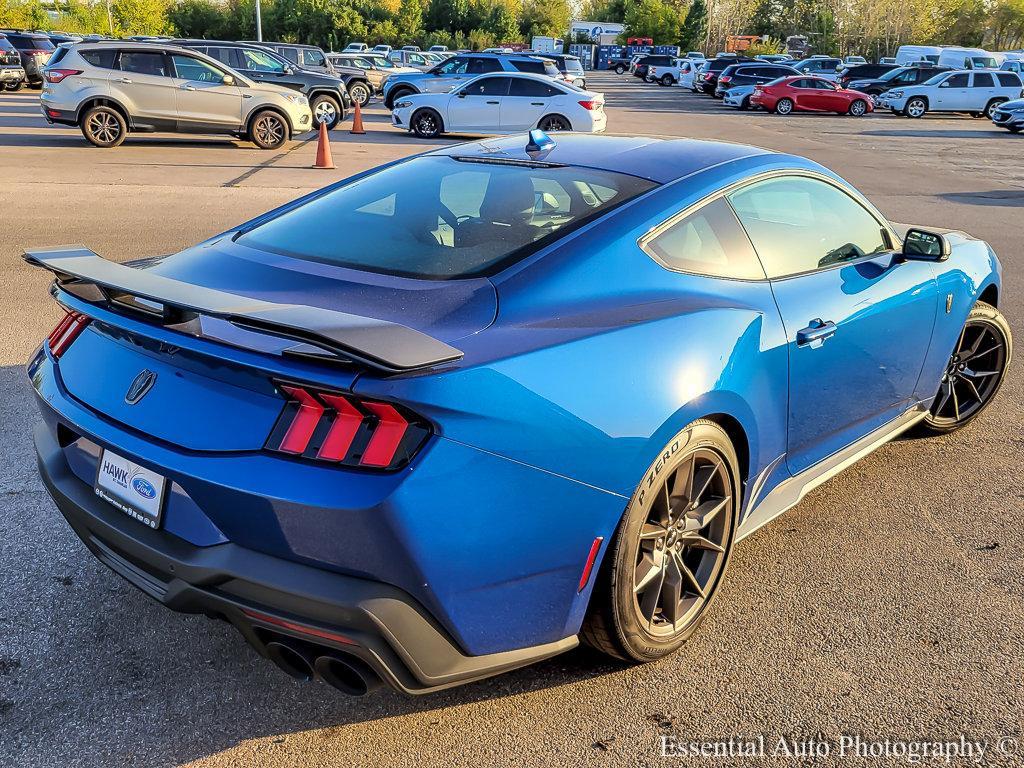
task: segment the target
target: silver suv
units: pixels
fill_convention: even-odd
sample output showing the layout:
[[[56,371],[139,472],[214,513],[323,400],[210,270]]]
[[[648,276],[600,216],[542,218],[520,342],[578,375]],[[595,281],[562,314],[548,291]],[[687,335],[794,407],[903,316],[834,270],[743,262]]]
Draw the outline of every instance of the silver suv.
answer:
[[[226,134],[248,139],[263,149],[276,149],[289,140],[292,134],[312,129],[312,116],[306,97],[289,88],[257,82],[211,58],[192,50],[163,44],[112,41],[99,43],[82,43],[60,46],[43,70],[44,84],[40,99],[41,111],[48,122],[80,127],[87,141],[102,148],[119,146],[130,132],[169,132]]]

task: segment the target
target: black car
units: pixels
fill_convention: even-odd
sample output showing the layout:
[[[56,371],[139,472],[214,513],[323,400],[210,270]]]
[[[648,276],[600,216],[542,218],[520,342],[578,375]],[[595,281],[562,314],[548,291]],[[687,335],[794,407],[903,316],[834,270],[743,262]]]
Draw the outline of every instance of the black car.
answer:
[[[322,49],[316,46],[299,44],[267,41],[249,41],[241,41],[253,45],[258,45],[272,50],[293,64],[303,69],[333,75],[337,74],[335,68],[331,63]]]
[[[539,53],[534,55],[539,58],[551,60],[556,66],[566,82],[570,82],[580,88],[586,88],[585,71],[579,58],[571,55],[555,54],[545,54]]]
[[[16,30],[0,30],[19,53],[22,67],[25,72],[25,80],[30,87],[41,88],[43,82],[42,69],[56,48],[45,34]]]
[[[743,85],[753,85],[766,83],[781,77],[800,75],[801,73],[790,66],[778,64],[751,62],[753,63],[734,64],[725,68],[718,76],[714,96],[721,99],[728,89]]]
[[[647,80],[648,71],[650,66],[672,66],[675,57],[668,55],[646,55],[639,60],[633,72],[634,76],[638,77],[643,80]]]
[[[728,57],[720,57],[710,60],[702,71],[696,77],[696,84],[699,91],[708,94],[714,95],[719,77],[724,70],[731,66],[746,63],[753,63],[755,60],[744,57],[732,56]]]
[[[21,90],[25,80],[25,71],[21,64],[21,56],[17,49],[9,42],[4,34],[0,32],[0,89],[11,91]]]
[[[301,68],[286,60],[273,51],[258,45],[224,41],[200,40],[175,40],[172,44],[196,50],[220,61],[256,81],[275,84],[294,89],[306,95],[315,118],[327,123],[328,128],[332,129],[343,119],[352,107],[352,96],[342,77],[326,75]]]
[[[845,87],[863,92],[873,96],[877,96],[892,88],[916,85],[921,83],[942,72],[948,71],[949,67],[929,66],[916,66],[899,67],[879,77],[871,79],[851,80]]]
[[[879,78],[891,71],[899,68],[898,65],[884,64],[863,64],[850,67],[839,72],[838,82],[844,88],[848,87],[850,82],[855,80],[857,81],[875,79]]]

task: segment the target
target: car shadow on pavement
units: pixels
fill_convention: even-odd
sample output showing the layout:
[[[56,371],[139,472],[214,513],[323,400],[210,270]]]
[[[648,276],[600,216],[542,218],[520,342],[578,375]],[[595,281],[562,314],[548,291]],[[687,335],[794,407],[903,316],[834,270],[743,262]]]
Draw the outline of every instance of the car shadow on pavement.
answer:
[[[955,139],[1007,139],[1018,140],[1015,136],[1008,131],[990,126],[986,127],[980,127],[974,130],[959,130],[955,129],[943,130],[916,130],[912,129],[878,130],[863,131],[861,135],[868,136],[897,137],[936,139],[946,138]]]
[[[939,197],[952,202],[984,206],[1009,207],[1024,207],[1024,191],[993,190],[980,192],[957,192],[940,194]]]
[[[150,766],[179,765],[231,749],[242,742],[262,739],[283,740],[291,734],[437,710],[574,683],[624,669],[583,648],[502,676],[417,698],[385,690],[360,698],[351,698],[322,683],[297,683],[260,657],[229,624],[208,618],[174,613],[142,594],[93,558],[64,521],[38,479],[30,434],[38,418],[31,388],[21,365],[0,367],[0,385],[9,395],[9,410],[0,428],[5,447],[0,470],[0,539],[5,543],[0,598],[4,620],[0,638],[0,765],[104,766],[130,764]]]

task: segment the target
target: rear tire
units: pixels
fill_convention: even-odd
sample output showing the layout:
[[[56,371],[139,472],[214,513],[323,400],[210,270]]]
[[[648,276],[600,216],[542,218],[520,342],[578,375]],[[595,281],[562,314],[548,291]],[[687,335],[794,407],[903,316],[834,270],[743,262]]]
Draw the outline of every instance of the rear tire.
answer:
[[[128,133],[127,125],[123,116],[116,110],[107,106],[97,106],[89,109],[80,119],[80,128],[86,140],[95,146],[102,148],[111,148],[116,147],[123,143]]]
[[[538,124],[538,128],[546,132],[565,131],[572,131],[571,123],[564,117],[560,115],[548,115],[541,118]]]
[[[9,83],[5,84],[5,90],[12,92],[16,92],[21,90],[24,86],[24,81],[20,82],[14,83]]]
[[[622,64],[615,66],[614,70],[616,74],[621,75],[625,73],[625,68]]]
[[[792,100],[788,98],[782,98],[775,104],[775,113],[784,116],[791,114],[793,112],[794,104]]]
[[[285,119],[276,112],[269,110],[262,110],[255,115],[250,122],[248,134],[250,140],[260,148],[266,150],[278,149],[286,143],[290,137],[290,129]]]
[[[999,98],[995,98],[990,101],[986,106],[983,116],[991,120],[993,111],[1000,105],[1008,99]]]
[[[395,89],[389,92],[385,105],[389,109],[394,109],[394,104],[405,97],[418,92],[415,89],[407,87],[397,86]]]
[[[700,625],[720,586],[731,552],[740,500],[740,484],[737,456],[728,436],[717,423],[698,419],[674,437],[644,475],[605,554],[581,633],[583,641],[600,651],[625,661],[644,662],[656,660],[678,650]]]
[[[939,390],[926,417],[921,423],[923,430],[935,434],[944,434],[957,430],[974,420],[992,401],[1000,389],[1012,357],[1012,337],[1010,327],[1005,318],[994,306],[978,301],[968,316],[940,383]]]
[[[666,86],[670,86],[674,84],[674,81],[671,75],[666,74],[661,77],[660,81],[661,85]]]
[[[316,95],[310,105],[310,108],[313,114],[313,126],[318,129],[320,122],[325,122],[329,131],[334,129],[342,118],[342,110],[338,101],[332,96],[325,94]]]
[[[365,83],[361,82],[357,82],[348,87],[348,92],[353,101],[359,103],[360,107],[365,108],[369,103],[372,96],[370,87]]]

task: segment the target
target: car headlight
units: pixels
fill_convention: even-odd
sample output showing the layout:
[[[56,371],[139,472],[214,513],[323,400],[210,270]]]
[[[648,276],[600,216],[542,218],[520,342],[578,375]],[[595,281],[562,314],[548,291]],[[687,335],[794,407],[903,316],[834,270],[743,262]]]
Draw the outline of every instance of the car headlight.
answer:
[[[407,100],[403,100],[395,103],[395,108],[407,108],[412,106],[413,102]]]
[[[902,98],[904,94],[902,90],[892,90],[884,95],[891,97],[896,98]]]

